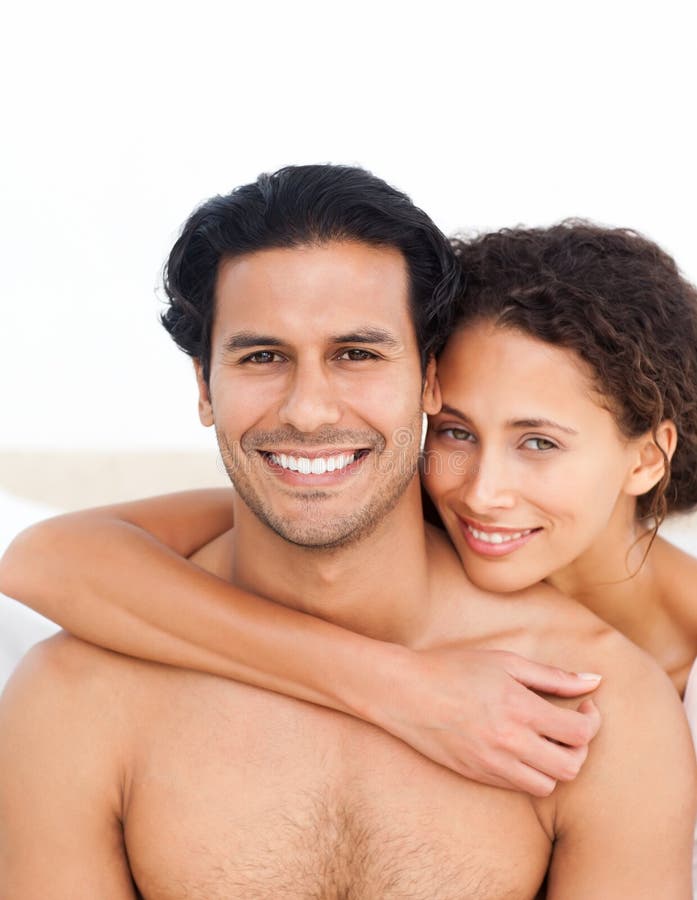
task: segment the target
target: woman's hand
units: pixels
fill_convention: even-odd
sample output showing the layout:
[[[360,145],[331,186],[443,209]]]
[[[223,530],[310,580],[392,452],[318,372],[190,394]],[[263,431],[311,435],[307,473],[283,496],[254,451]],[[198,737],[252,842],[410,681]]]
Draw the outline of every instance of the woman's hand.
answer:
[[[537,695],[537,691],[569,698],[593,692],[600,682],[600,676],[580,675],[533,662],[510,652],[452,646],[416,651],[396,647],[386,667],[386,676],[373,686],[373,703],[362,715],[433,760],[477,782],[523,791],[538,797],[550,795],[558,781],[571,781],[578,773],[587,756],[589,743],[600,728],[600,715],[594,703],[586,698],[576,711],[559,707]]]

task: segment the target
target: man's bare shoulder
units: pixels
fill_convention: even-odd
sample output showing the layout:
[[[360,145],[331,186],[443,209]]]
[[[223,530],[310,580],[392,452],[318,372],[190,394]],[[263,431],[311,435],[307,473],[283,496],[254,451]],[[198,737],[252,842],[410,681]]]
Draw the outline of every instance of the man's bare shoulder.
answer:
[[[64,631],[36,644],[26,653],[8,682],[8,687],[18,683],[24,686],[42,682],[46,690],[56,691],[67,688],[80,694],[94,689],[133,666],[138,667],[147,664],[83,641]]]
[[[42,740],[55,737],[53,750],[69,755],[79,750],[81,742],[87,746],[103,745],[105,763],[117,746],[115,736],[123,737],[129,710],[138,710],[139,694],[133,687],[136,678],[133,670],[148,665],[86,643],[64,632],[59,633],[37,644],[28,651],[8,681],[0,700],[0,716],[6,729],[23,729],[28,718],[37,724],[26,736],[26,747],[41,756],[48,749],[42,746]]]
[[[110,677],[108,660],[115,656],[62,633],[31,648],[12,676],[0,699],[0,879],[10,896],[20,898],[78,896],[132,898],[136,897],[123,848],[121,824],[124,804],[124,686],[117,677]]]
[[[651,723],[651,731],[662,721],[672,732],[678,745],[683,744],[694,758],[681,700],[671,680],[650,655],[605,623],[600,622],[592,632],[590,622],[585,632],[570,638],[558,637],[568,655],[569,665],[577,671],[592,671],[602,674],[603,680],[593,697],[604,710],[603,731],[607,739],[615,732],[624,736],[628,733],[627,729],[646,726]],[[551,652],[549,647],[544,652]]]
[[[52,778],[63,773],[65,784],[77,778],[80,782],[99,784],[105,802],[114,811],[120,807],[119,780],[112,777],[118,763],[122,721],[119,711],[119,693],[123,686],[116,677],[110,678],[103,662],[119,655],[98,649],[62,632],[32,647],[8,681],[0,699],[0,769],[22,778],[36,790],[41,784],[52,785]],[[4,791],[9,791],[9,782],[6,778],[2,786]]]
[[[584,640],[569,644],[564,665],[577,670],[587,669],[601,673],[604,680],[592,696],[602,715],[602,724],[582,771],[572,783],[560,784],[550,798],[539,803],[551,816],[555,831],[555,859],[550,880],[550,897],[567,896],[560,884],[582,884],[587,875],[586,853],[604,862],[606,884],[623,883],[623,896],[650,897],[661,895],[660,884],[665,888],[664,896],[679,896],[664,887],[678,880],[687,897],[697,796],[697,770],[694,749],[680,699],[670,679],[648,655],[611,629],[605,629],[591,644]],[[646,872],[629,861],[654,859],[650,880]],[[666,855],[656,858],[655,847],[664,847]],[[621,869],[627,870],[627,882],[622,882]]]
[[[649,655],[580,605],[543,590],[530,601],[525,653],[538,661],[561,666],[569,670],[601,673],[603,682],[591,696],[602,716],[602,725],[591,746],[589,756],[579,775],[571,783],[560,783],[550,798],[537,802],[542,820],[554,825],[555,847],[548,897],[567,897],[567,884],[586,885],[588,860],[606,860],[596,872],[596,883],[607,884],[607,896],[653,897],[659,895],[658,885],[668,886],[677,879],[688,885],[697,794],[697,772],[694,749],[679,695],[668,676]],[[657,846],[666,847],[666,856],[656,861],[650,877],[635,861],[651,858]],[[559,704],[576,707],[579,701],[556,700]],[[678,896],[666,887],[665,896]],[[580,891],[579,896],[593,895],[591,882],[588,895]]]
[[[137,723],[158,698],[164,696],[171,683],[188,675],[186,671],[129,657],[85,642],[65,632],[59,633],[33,646],[23,658],[8,681],[0,700],[0,714],[7,725],[29,716],[43,723],[43,730],[61,737],[66,747],[78,745],[79,740],[104,742],[108,757],[114,756],[137,738]],[[37,751],[41,752],[37,729]]]

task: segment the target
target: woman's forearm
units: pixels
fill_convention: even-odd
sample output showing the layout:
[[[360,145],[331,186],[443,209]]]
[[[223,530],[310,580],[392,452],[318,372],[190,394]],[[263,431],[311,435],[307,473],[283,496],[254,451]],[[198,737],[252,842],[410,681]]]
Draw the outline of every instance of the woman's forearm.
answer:
[[[558,778],[568,778],[579,769],[599,723],[593,704],[576,712],[557,708],[539,697],[537,691],[576,697],[596,688],[597,683],[505,653],[477,650],[464,643],[417,651],[365,637],[322,620],[247,593],[182,558],[210,538],[211,524],[200,511],[189,536],[178,517],[179,501],[167,498],[130,508],[74,514],[40,523],[18,536],[0,561],[0,591],[19,599],[86,641],[132,656],[227,677],[357,716],[385,729],[435,761],[475,780],[539,794],[549,793]],[[218,509],[215,534],[232,522],[226,498],[213,497]],[[145,523],[157,537],[143,530],[138,523]],[[185,501],[200,505],[201,496]],[[168,515],[167,504],[177,507]]]
[[[38,549],[46,550],[50,534],[61,541],[66,552],[79,554],[86,530],[93,528],[99,531],[103,526],[113,522],[123,522],[136,526],[182,557],[188,557],[234,525],[232,488],[211,488],[179,492],[69,513],[41,523],[27,530],[33,543],[39,545]],[[50,531],[47,537],[42,536],[45,530]]]
[[[124,654],[223,676],[365,717],[362,684],[352,691],[370,659],[373,672],[399,654],[400,648],[370,639],[248,593],[199,568],[179,555],[182,549],[195,550],[202,533],[184,549],[180,540],[175,551],[131,522],[102,515],[76,514],[66,517],[45,521],[18,536],[0,561],[0,591],[19,600],[82,639]],[[220,517],[208,537],[216,535],[227,520]],[[357,660],[364,660],[357,671]]]

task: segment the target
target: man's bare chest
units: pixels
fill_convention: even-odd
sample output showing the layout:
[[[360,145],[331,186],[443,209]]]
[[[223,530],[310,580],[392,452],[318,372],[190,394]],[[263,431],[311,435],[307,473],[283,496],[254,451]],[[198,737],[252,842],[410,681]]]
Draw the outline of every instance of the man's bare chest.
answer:
[[[191,689],[176,692],[143,727],[130,776],[125,815],[125,841],[132,873],[145,900],[241,899],[374,900],[452,900],[464,898],[533,898],[543,876],[551,849],[527,797],[477,786],[434,765],[376,729],[335,714],[257,691],[187,674],[182,683]]]

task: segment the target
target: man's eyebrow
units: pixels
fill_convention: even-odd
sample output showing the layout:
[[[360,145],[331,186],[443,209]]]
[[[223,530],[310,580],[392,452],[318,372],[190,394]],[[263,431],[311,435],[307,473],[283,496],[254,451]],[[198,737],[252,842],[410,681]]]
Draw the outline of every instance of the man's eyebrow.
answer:
[[[332,336],[329,341],[334,344],[377,344],[389,347],[400,347],[400,342],[387,330],[375,327],[369,327],[351,332]],[[239,331],[228,335],[223,342],[223,350],[228,351],[236,351],[260,346],[273,347],[283,346],[284,342],[279,338],[264,334],[248,331]]]
[[[241,331],[230,334],[226,337],[223,343],[223,349],[226,351],[233,351],[260,346],[271,346],[278,347],[284,344],[279,338],[249,331]]]
[[[570,427],[561,424],[549,419],[543,418],[526,418],[510,420],[505,423],[506,427],[524,428],[541,428],[550,427],[572,435],[577,435],[578,431]],[[466,422],[469,422],[469,417],[464,413],[456,408],[447,404],[443,403],[441,408],[441,412],[445,412],[455,416]]]
[[[374,327],[369,327],[363,329],[348,333],[336,335],[331,339],[332,343],[341,344],[380,344],[385,346],[398,347],[400,343],[395,336],[385,329]]]

